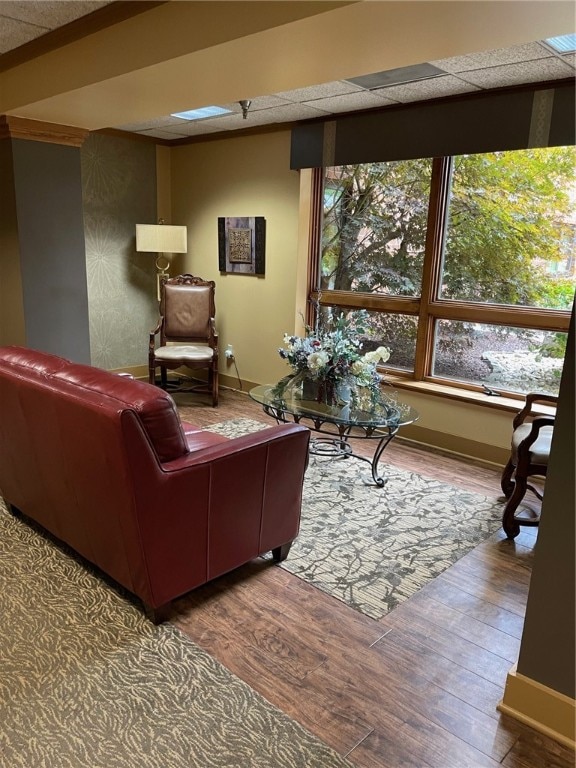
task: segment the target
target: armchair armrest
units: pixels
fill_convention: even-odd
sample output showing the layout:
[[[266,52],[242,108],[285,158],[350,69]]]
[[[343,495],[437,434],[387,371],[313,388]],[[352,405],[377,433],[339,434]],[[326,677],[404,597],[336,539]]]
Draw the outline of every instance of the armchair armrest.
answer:
[[[155,346],[155,339],[156,335],[160,332],[162,327],[164,318],[160,317],[157,325],[154,329],[150,331],[149,338],[149,353],[153,353]]]
[[[517,429],[528,417],[532,415],[533,407],[534,403],[547,403],[551,405],[556,405],[558,401],[558,397],[554,395],[546,393],[528,393],[526,397],[525,403],[523,407],[516,416],[513,421],[513,430]]]

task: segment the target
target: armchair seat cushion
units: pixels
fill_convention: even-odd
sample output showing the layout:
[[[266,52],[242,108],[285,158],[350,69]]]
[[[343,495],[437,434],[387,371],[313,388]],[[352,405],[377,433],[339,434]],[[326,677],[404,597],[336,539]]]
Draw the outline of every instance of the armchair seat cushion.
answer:
[[[175,361],[192,362],[212,359],[214,355],[214,350],[208,346],[198,345],[176,345],[172,346],[163,346],[155,350],[155,360]]]
[[[540,429],[537,439],[530,447],[530,463],[540,465],[547,465],[549,456],[553,430],[553,426],[545,426]],[[527,438],[531,431],[532,427],[531,423],[523,423],[513,432],[512,443],[513,459],[516,464],[517,460],[517,455],[518,447],[523,440]]]

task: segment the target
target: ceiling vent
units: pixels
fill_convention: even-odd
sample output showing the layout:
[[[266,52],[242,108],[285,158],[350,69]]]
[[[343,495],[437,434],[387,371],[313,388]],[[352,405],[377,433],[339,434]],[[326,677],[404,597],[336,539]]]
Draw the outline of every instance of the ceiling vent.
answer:
[[[347,79],[346,82],[352,83],[368,90],[398,85],[448,74],[436,66],[427,63],[397,68],[358,77]]]

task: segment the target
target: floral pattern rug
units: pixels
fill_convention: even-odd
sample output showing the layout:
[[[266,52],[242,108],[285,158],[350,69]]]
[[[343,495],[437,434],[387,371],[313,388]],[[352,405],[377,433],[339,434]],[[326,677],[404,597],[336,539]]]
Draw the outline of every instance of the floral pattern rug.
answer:
[[[382,490],[371,482],[370,464],[354,458],[334,459],[327,457],[311,456],[305,479],[300,533],[282,567],[368,616],[379,619],[418,590],[499,529],[501,525],[502,504],[493,499],[394,467],[380,463],[380,471],[389,479]],[[266,428],[271,424],[247,419],[236,419],[207,428],[230,437]]]

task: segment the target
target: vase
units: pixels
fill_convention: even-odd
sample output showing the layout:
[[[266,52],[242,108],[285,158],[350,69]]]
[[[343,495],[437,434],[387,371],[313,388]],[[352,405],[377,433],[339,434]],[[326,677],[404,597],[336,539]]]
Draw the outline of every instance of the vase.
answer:
[[[319,403],[329,406],[333,406],[344,405],[350,402],[351,396],[351,390],[349,385],[345,382],[337,382],[331,379],[320,379],[304,378],[302,382],[302,399]]]
[[[350,383],[343,381],[345,382],[339,382],[336,386],[336,395],[338,403],[344,404],[345,405],[350,403],[352,398],[352,389]]]

